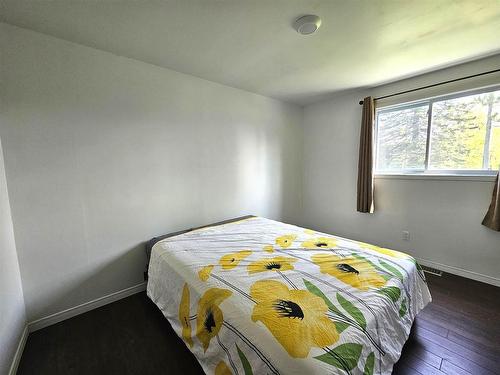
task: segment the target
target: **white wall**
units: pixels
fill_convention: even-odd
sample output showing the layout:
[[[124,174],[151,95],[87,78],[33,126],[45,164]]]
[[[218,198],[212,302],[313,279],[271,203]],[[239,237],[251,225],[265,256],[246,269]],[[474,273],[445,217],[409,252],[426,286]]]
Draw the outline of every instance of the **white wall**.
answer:
[[[356,212],[356,190],[359,134],[361,118],[361,107],[357,102],[370,94],[377,96],[500,67],[500,56],[488,59],[370,90],[344,92],[327,101],[305,107],[304,118],[304,224],[320,230],[393,248],[407,251],[428,264],[436,263],[447,266],[444,270],[457,273],[500,285],[500,234],[486,228],[480,224],[490,202],[493,183],[486,181],[448,181],[393,179],[375,179],[376,212],[372,215]],[[402,230],[411,231],[411,241],[402,241]]]
[[[3,108],[0,120],[0,134],[3,140],[12,211],[27,312],[30,321],[143,282],[145,259],[142,242],[156,235],[245,214],[254,214],[289,221],[300,211],[301,183],[301,108],[257,95],[4,24],[0,25],[3,64]]]
[[[0,141],[0,374],[7,374],[11,365],[24,328],[26,324],[25,308],[18,261],[14,237],[13,227],[5,174],[2,146]]]

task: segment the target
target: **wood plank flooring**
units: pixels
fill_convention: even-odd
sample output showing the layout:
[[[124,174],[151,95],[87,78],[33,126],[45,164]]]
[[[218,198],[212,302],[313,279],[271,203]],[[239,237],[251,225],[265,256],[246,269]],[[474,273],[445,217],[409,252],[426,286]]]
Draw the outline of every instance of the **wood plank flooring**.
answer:
[[[397,375],[410,374],[448,374],[458,375],[467,374],[478,375],[482,374],[489,375],[500,373],[500,288],[448,274],[441,277],[427,275],[433,300],[416,318],[410,337],[405,346],[400,360],[395,366],[393,374]]]
[[[30,334],[21,361],[18,374],[56,375],[89,374],[93,375],[104,374],[204,374],[193,356],[173,331],[167,321],[143,292]],[[393,375],[423,375],[432,374],[467,375],[483,375],[500,374],[500,288],[451,275],[446,274],[442,277],[428,276],[433,302],[422,311],[417,318],[408,341],[405,346],[400,360],[395,366]]]

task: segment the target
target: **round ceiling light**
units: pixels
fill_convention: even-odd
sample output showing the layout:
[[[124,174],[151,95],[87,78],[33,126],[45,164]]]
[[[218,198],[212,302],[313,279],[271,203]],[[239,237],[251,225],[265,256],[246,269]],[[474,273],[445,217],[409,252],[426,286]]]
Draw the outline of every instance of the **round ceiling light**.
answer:
[[[297,32],[303,35],[308,35],[312,34],[317,31],[317,30],[321,25],[321,20],[319,16],[313,15],[306,15],[297,19],[294,23],[294,27]]]

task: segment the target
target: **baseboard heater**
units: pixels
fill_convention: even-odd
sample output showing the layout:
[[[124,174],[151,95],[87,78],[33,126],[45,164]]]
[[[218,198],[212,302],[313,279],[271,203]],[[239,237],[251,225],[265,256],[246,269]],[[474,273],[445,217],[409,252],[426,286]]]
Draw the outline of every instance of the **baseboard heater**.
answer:
[[[422,265],[422,268],[424,272],[438,276],[442,276],[443,273],[444,272],[438,269]]]

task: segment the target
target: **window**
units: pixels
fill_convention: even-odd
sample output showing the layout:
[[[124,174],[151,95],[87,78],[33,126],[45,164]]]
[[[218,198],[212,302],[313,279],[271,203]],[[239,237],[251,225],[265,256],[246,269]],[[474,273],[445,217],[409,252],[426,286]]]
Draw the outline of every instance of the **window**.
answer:
[[[500,166],[500,87],[470,92],[423,100],[418,102],[378,109],[376,116],[376,173],[415,174],[494,174]]]

